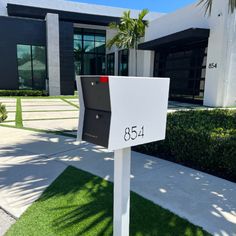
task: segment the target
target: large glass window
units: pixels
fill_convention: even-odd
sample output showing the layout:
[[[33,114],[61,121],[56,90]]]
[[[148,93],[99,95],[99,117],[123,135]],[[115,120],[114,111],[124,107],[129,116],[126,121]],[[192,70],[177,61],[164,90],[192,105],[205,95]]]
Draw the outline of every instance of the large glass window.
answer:
[[[19,85],[19,89],[27,89],[44,90],[45,88],[45,83],[47,75],[46,64],[46,54],[45,47],[41,46],[23,45],[17,45],[18,70]]]
[[[114,75],[115,59],[115,53],[109,53],[111,54],[107,54],[107,74],[110,75]]]
[[[77,28],[75,29],[74,38],[74,51],[75,65],[75,69],[76,75],[86,75],[105,74],[105,54],[106,52],[105,47],[106,35],[106,31],[102,30],[97,30]]]
[[[128,76],[128,69],[129,63],[128,65],[129,55],[129,50],[125,49],[120,51],[119,52],[119,75],[122,76]]]
[[[159,49],[156,53],[155,60],[155,65],[154,76],[166,77],[170,77],[170,99],[194,102],[201,103],[203,102],[205,81],[207,50],[207,42],[203,41],[204,42],[191,43],[190,45],[180,46]]]

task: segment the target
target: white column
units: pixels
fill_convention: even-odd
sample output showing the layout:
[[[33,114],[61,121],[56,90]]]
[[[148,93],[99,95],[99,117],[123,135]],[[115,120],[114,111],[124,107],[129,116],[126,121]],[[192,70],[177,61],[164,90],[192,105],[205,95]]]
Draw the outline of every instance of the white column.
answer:
[[[131,148],[127,148],[123,149],[117,150],[114,153],[114,204],[113,231],[113,235],[116,236],[128,236],[129,234],[129,229],[130,207],[130,178],[131,156]]]
[[[134,49],[129,49],[129,53],[128,64],[128,75],[131,76],[136,76],[136,54]],[[138,67],[137,68],[138,70]]]
[[[228,47],[227,58],[228,58],[227,73],[226,84],[224,92],[224,100],[223,105],[224,107],[231,106],[236,106],[236,36],[236,14],[232,14],[234,15],[231,15],[228,21],[228,26],[230,30],[228,40]]]
[[[235,57],[236,53],[235,22],[235,13],[231,14],[228,9],[228,1],[214,0],[211,15],[209,19],[210,32],[209,43],[208,43],[206,79],[205,86],[204,105],[213,106],[231,106],[236,105],[236,84],[235,80],[236,72],[236,61]]]
[[[144,76],[151,77],[153,76],[154,62],[154,55],[155,55],[154,51],[146,50],[137,50],[137,75],[136,74],[136,58],[135,51],[134,49],[130,49],[129,52],[129,76],[137,76],[146,77]]]
[[[46,18],[46,24],[47,44],[47,63],[48,67],[49,87],[49,95],[52,96],[56,96],[61,94],[60,87],[60,59],[59,28],[59,18],[58,14],[47,13]]]
[[[143,63],[138,65],[140,66],[138,67],[141,67],[143,71],[142,72],[142,76],[147,77],[153,77],[154,71],[154,63],[155,51],[153,51],[145,50],[143,53]]]

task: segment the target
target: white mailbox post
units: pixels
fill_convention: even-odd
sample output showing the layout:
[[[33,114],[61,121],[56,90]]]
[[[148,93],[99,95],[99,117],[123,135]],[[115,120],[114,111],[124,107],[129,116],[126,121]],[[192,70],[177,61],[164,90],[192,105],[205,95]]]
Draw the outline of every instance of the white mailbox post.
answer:
[[[114,216],[113,220],[114,224],[113,228],[114,236],[129,236],[130,190],[131,147],[138,145],[165,139],[168,101],[169,87],[169,78],[126,77],[114,76],[82,76],[77,78],[77,83],[79,94],[80,106],[80,110],[78,134],[78,140],[82,140],[106,147],[109,150],[114,151]]]

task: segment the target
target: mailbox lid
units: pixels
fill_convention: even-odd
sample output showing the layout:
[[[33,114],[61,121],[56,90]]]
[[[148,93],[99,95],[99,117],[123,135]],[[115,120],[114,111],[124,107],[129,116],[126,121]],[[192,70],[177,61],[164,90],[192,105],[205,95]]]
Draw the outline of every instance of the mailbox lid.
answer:
[[[110,98],[109,85],[108,80],[104,82],[104,80],[100,80],[101,76],[80,76],[82,88],[84,102],[85,108],[90,109],[105,111],[109,112],[111,111]]]
[[[82,140],[98,145],[102,146],[107,148],[108,146],[110,127],[111,113],[97,110],[86,109],[85,111],[84,120],[84,125],[83,129]]]

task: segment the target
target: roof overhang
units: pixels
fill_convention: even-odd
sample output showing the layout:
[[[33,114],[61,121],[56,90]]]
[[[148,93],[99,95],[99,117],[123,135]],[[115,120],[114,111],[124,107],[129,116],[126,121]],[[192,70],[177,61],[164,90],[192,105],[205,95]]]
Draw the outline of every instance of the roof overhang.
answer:
[[[115,22],[119,23],[120,19],[119,17],[115,17],[102,15],[98,15],[82,13],[66,11],[57,10],[53,9],[41,8],[28,6],[13,4],[7,4],[7,9],[9,17],[10,16],[22,17],[38,19],[45,19],[47,13],[52,13],[57,14],[59,15],[59,19],[63,21],[67,21],[77,23],[79,23],[97,25],[107,26],[110,22]]]
[[[155,50],[161,47],[167,47],[171,45],[172,44],[183,44],[195,42],[208,39],[210,32],[210,30],[208,29],[196,28],[192,28],[172,34],[153,40],[149,41],[139,44],[139,47],[137,48],[144,50]]]

